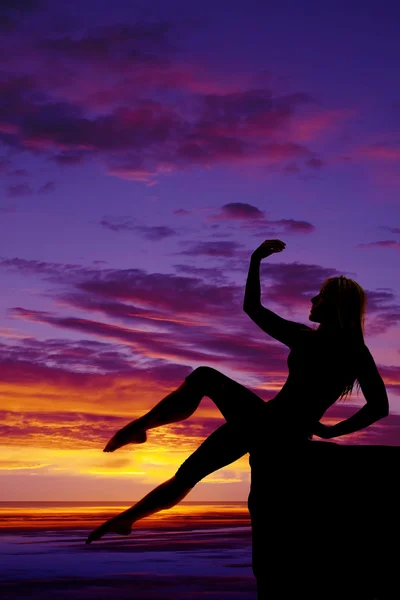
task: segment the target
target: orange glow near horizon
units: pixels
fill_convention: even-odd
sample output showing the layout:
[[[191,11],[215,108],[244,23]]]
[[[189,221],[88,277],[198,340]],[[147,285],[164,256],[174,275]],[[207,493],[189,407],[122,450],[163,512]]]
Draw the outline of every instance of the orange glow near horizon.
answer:
[[[105,520],[125,510],[130,505],[104,502],[95,506],[78,505],[74,506],[35,506],[31,507],[19,506],[0,506],[0,531],[14,530],[81,529],[90,529]],[[183,527],[188,524],[192,527],[221,526],[228,527],[232,525],[237,526],[238,520],[242,521],[244,525],[249,525],[249,517],[246,503],[235,503],[208,504],[194,503],[182,503],[176,506],[147,517],[136,523],[138,528],[145,526],[147,530],[165,525],[174,527],[178,524]]]

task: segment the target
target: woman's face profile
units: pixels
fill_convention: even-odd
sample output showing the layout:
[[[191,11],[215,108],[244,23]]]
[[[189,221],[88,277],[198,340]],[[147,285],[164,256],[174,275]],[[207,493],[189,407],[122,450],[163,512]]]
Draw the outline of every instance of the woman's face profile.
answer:
[[[321,323],[329,321],[334,317],[335,313],[335,302],[331,291],[327,288],[322,287],[318,295],[317,295],[311,299],[312,305],[309,316],[309,320],[315,322]]]

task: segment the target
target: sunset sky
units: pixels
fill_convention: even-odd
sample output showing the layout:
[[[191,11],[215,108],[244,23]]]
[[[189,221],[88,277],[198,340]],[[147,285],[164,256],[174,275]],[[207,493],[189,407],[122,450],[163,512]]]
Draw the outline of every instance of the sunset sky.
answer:
[[[181,463],[223,420],[209,399],[204,399],[197,413],[185,422],[151,431],[147,443],[107,454],[101,451],[116,429],[142,414],[178,385],[196,366],[209,365],[244,384],[266,400],[274,396],[286,380],[288,348],[267,337],[242,310],[250,253],[265,239],[278,238],[286,242],[286,250],[264,261],[261,267],[262,303],[284,317],[308,324],[310,302],[325,278],[343,274],[361,283],[368,295],[365,338],[387,387],[391,415],[381,423],[343,441],[400,445],[400,149],[399,6],[397,2],[245,1],[130,0],[6,1],[0,7],[0,190],[1,363],[0,378],[0,500],[135,500],[173,474]],[[248,456],[209,477],[192,492],[188,500],[246,500],[249,486]],[[363,399],[362,394],[334,407],[330,419],[346,418]]]

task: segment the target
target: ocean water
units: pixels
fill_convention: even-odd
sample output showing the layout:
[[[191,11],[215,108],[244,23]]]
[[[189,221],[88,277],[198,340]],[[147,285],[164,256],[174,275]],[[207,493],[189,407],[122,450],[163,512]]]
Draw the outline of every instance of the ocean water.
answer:
[[[255,583],[251,567],[251,528],[246,503],[199,503],[187,502],[142,520],[135,524],[129,537],[110,534],[89,545],[84,544],[88,534],[105,520],[127,508],[129,504],[122,502],[92,503],[75,502],[2,502],[0,508],[0,598],[14,600],[58,598],[90,599],[117,598],[121,600],[128,598],[136,600],[216,598],[220,600],[256,600]]]

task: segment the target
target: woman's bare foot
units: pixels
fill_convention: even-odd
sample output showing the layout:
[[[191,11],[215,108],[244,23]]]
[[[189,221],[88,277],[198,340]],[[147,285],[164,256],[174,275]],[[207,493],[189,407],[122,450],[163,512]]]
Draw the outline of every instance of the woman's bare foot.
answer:
[[[112,452],[128,444],[133,443],[140,444],[146,442],[147,438],[146,432],[137,428],[136,421],[133,421],[121,429],[117,431],[115,435],[111,438],[103,450],[103,452]]]
[[[109,533],[116,533],[120,535],[130,535],[132,528],[132,523],[122,516],[119,515],[110,519],[104,523],[96,529],[90,533],[86,541],[86,544],[89,544],[94,541],[98,540],[106,534]]]

